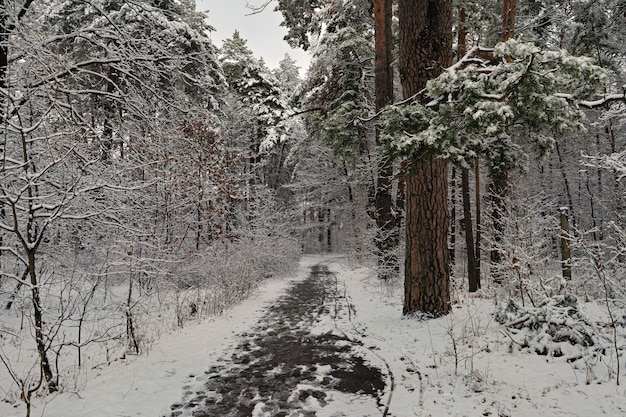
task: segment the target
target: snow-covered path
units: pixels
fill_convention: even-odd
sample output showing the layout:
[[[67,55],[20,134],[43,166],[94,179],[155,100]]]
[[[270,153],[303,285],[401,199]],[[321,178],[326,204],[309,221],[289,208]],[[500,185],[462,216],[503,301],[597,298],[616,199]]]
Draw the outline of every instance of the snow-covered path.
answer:
[[[173,404],[167,417],[202,417],[357,416],[379,416],[383,414],[381,397],[385,389],[385,378],[378,369],[370,364],[359,343],[329,329],[321,333],[314,331],[317,324],[349,314],[345,299],[337,294],[336,278],[325,265],[313,265],[310,274],[305,280],[293,283],[280,298],[271,303],[255,325],[248,331],[237,336],[237,345],[229,357],[220,358],[210,369],[200,373],[192,384],[186,385],[183,401]]]

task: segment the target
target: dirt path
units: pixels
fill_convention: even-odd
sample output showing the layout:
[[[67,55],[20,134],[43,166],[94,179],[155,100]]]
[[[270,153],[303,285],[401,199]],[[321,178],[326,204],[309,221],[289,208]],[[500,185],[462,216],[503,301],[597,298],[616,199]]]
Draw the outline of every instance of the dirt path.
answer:
[[[385,376],[362,357],[363,349],[355,342],[337,332],[320,332],[314,328],[320,322],[328,322],[329,318],[348,313],[349,307],[341,296],[336,293],[335,276],[324,265],[316,265],[307,279],[294,283],[276,303],[268,307],[255,326],[247,333],[241,334],[230,358],[222,358],[214,366],[195,377],[195,382],[185,387],[182,401],[171,406],[169,417],[235,417],[382,416],[384,407],[382,397],[385,389]]]

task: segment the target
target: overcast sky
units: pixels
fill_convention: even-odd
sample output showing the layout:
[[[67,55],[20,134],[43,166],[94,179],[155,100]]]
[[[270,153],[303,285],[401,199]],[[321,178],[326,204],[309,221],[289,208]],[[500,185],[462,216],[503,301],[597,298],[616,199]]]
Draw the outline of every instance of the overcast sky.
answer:
[[[258,59],[262,57],[270,68],[275,68],[287,52],[298,64],[301,68],[301,74],[307,69],[309,59],[307,53],[299,49],[293,49],[282,39],[286,33],[285,28],[279,26],[282,20],[281,13],[273,11],[276,2],[272,2],[262,13],[250,15],[251,10],[246,7],[246,0],[196,0],[196,7],[198,11],[208,11],[209,24],[216,29],[211,35],[212,40],[218,47],[222,45],[223,40],[231,37],[235,30],[239,30],[241,37],[247,40],[247,45]],[[248,0],[251,5],[262,5],[263,0]]]

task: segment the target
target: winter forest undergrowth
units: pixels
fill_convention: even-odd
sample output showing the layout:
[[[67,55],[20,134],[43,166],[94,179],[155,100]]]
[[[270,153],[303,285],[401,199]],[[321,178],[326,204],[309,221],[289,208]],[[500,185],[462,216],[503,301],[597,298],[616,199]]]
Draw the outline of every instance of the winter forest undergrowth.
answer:
[[[281,289],[315,262],[330,262],[345,286],[365,330],[354,335],[377,348],[396,379],[392,415],[476,415],[547,415],[620,415],[626,413],[624,387],[626,337],[626,240],[624,182],[626,175],[626,2],[622,0],[531,1],[365,0],[271,0],[250,6],[252,14],[275,8],[282,13],[289,43],[310,52],[311,62],[303,78],[289,55],[274,69],[251,51],[237,31],[218,48],[211,42],[211,20],[190,0],[14,0],[0,6],[0,416],[57,416],[51,411],[90,394],[98,377],[129,368],[137,381],[160,376],[144,372],[151,358],[214,324],[243,330],[254,316],[245,310],[273,300],[264,288]],[[163,412],[133,387],[138,394],[127,414]],[[225,339],[211,346],[215,355],[231,335],[215,331]],[[178,379],[170,385],[169,397],[179,395]]]
[[[381,369],[386,385],[379,395],[382,401],[377,404],[363,396],[346,397],[327,391],[328,404],[308,403],[306,410],[322,415],[379,416],[383,415],[404,416],[581,416],[622,415],[626,409],[626,398],[623,385],[616,385],[616,358],[611,347],[612,334],[606,309],[600,303],[569,300],[561,305],[543,306],[544,321],[536,320],[536,310],[528,309],[537,327],[501,320],[509,311],[507,304],[499,304],[509,296],[504,292],[459,295],[450,314],[442,318],[423,320],[400,317],[402,286],[400,282],[380,282],[374,269],[360,266],[361,262],[346,256],[305,256],[296,268],[284,277],[265,279],[245,300],[220,314],[206,318],[194,317],[182,327],[148,326],[144,320],[145,335],[142,355],[128,355],[100,363],[106,352],[102,344],[91,346],[81,368],[70,366],[74,373],[63,377],[68,383],[56,394],[33,397],[32,415],[73,417],[134,415],[141,416],[170,415],[172,404],[179,404],[182,392],[204,389],[195,378],[235,353],[239,335],[250,333],[266,308],[273,305],[286,288],[305,279],[313,266],[326,265],[334,276],[337,298],[327,299],[326,305],[331,313],[315,323],[313,333],[347,337],[361,344],[360,353],[368,362]],[[3,417],[24,416],[25,406],[16,396],[13,384],[0,406]],[[565,335],[586,334],[595,344],[573,343],[568,337],[554,338],[553,328]],[[618,328],[620,338],[626,336],[624,326]],[[338,303],[349,307],[350,313],[337,307]],[[260,406],[254,417],[266,415]],[[22,355],[14,361],[25,361],[27,355]]]

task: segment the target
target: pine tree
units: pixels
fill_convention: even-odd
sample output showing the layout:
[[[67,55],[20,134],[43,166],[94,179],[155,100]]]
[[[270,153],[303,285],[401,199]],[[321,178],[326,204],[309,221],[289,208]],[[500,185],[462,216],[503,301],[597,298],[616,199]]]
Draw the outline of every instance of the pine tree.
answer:
[[[290,98],[299,86],[301,80],[299,72],[299,68],[296,64],[296,62],[292,57],[286,54],[279,63],[279,67],[272,71],[274,75],[281,85],[281,89],[285,92],[286,96]]]
[[[376,245],[380,278],[386,279],[395,274],[395,270],[399,268],[397,256],[395,252],[399,242],[400,207],[394,207],[394,201],[392,193],[393,167],[393,158],[382,154],[378,162],[374,204],[375,219],[377,227]],[[375,35],[375,110],[378,112],[393,102],[394,92],[393,44],[392,25],[392,0],[374,0]],[[376,135],[376,146],[381,147],[380,131],[377,126]]]
[[[280,147],[281,143],[285,140],[283,120],[287,110],[287,105],[280,83],[262,61],[255,58],[252,52],[246,45],[247,41],[241,38],[239,32],[235,31],[231,38],[225,40],[220,51],[219,57],[231,94],[246,107],[249,113],[247,121],[249,132],[245,137],[237,138],[248,142],[239,144],[247,147],[248,156],[247,160],[248,186],[255,184],[271,185],[270,175],[273,166],[266,164],[271,159],[267,156]]]
[[[374,111],[374,84],[371,76],[374,64],[373,18],[370,0],[348,0],[329,2],[316,16],[324,22],[324,31],[318,33],[311,64],[305,80],[301,87],[300,104],[306,113],[306,121],[308,130],[315,139],[321,141],[332,149],[340,167],[345,167],[345,178],[359,178],[359,183],[348,186],[350,195],[349,200],[359,199],[361,189],[367,191],[370,206],[367,212],[374,219],[375,169],[371,163],[374,152],[374,137],[371,123],[363,120],[363,116]],[[367,215],[365,211],[355,216]],[[356,168],[363,165],[363,170]],[[340,208],[336,211],[341,212],[344,208]],[[355,207],[361,208],[360,204]]]
[[[446,314],[450,307],[449,254],[447,244],[449,217],[447,205],[448,192],[447,183],[447,163],[434,152],[428,151],[409,160],[406,176],[406,243],[405,290],[403,314],[407,315],[419,312],[436,316]],[[400,73],[404,98],[409,101],[425,88],[427,81],[435,77],[446,67],[452,64],[452,2],[447,0],[422,0],[416,1],[400,0],[398,12],[400,19]]]

